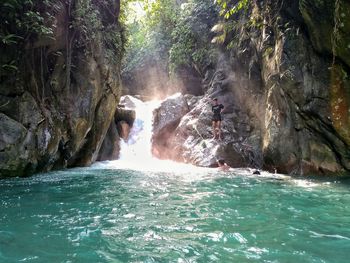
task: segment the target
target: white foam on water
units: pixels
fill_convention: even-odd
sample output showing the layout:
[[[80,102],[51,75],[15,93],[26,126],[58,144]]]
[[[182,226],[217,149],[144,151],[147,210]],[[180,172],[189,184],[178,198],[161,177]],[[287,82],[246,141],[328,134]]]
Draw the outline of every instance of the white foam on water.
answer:
[[[136,116],[133,126],[131,130],[127,142],[121,139],[120,144],[121,148],[120,153],[120,157],[119,161],[126,161],[132,164],[135,163],[145,163],[153,159],[151,151],[152,125],[153,110],[159,105],[160,101],[155,101],[143,102],[133,97],[128,96],[134,105]]]
[[[120,139],[120,158],[117,160],[94,163],[93,168],[131,170],[140,171],[149,175],[147,176],[157,176],[156,173],[161,172],[175,174],[177,180],[189,181],[205,179],[209,180],[215,178],[235,175],[267,179],[275,179],[288,181],[299,187],[307,188],[311,188],[321,185],[308,180],[294,179],[287,175],[270,173],[265,171],[260,171],[260,175],[253,175],[254,169],[246,168],[232,168],[227,172],[218,171],[217,169],[199,167],[189,164],[176,162],[169,160],[161,160],[152,156],[152,143],[153,111],[160,105],[161,101],[150,101],[144,102],[132,96],[125,96],[120,100],[125,103],[125,108],[135,110],[136,116],[135,120],[127,141]],[[179,96],[178,92],[170,97]]]
[[[311,237],[318,238],[328,238],[341,239],[350,240],[350,238],[348,237],[337,234],[325,234],[319,233],[312,231],[308,231],[312,234]]]
[[[183,175],[183,180],[194,180],[208,175],[208,171],[212,173],[213,169],[207,168],[201,168],[190,164],[180,163],[168,160],[160,160],[152,156],[151,146],[153,119],[153,110],[160,105],[161,101],[153,101],[143,102],[140,100],[131,96],[127,96],[123,98],[127,101],[126,109],[131,109],[135,110],[136,116],[135,120],[127,141],[120,139],[120,156],[119,160],[99,162],[93,165],[94,168],[119,169],[127,169],[145,172],[162,172],[175,173],[180,176]],[[178,96],[178,94],[174,94],[173,96]]]

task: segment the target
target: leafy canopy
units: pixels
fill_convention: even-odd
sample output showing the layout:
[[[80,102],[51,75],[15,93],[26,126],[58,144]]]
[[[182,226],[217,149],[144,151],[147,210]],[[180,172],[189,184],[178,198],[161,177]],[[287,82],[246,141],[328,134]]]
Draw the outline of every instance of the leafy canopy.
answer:
[[[166,0],[154,0],[152,1],[128,1],[127,8],[127,12],[129,15],[134,13],[134,17],[128,25],[129,40],[126,58],[124,62],[123,73],[127,74],[139,67],[145,66],[150,60],[165,64],[171,72],[176,72],[176,70],[184,66],[189,66],[199,70],[210,60],[210,58],[213,48],[210,43],[210,30],[216,21],[218,14],[218,9],[213,0],[192,0],[184,1]],[[144,17],[138,17],[135,14],[135,4],[142,7],[144,11]]]
[[[228,19],[233,15],[239,12],[240,11],[248,8],[250,1],[251,0],[215,0],[215,2],[219,5],[221,9],[220,11],[220,15],[224,17],[226,19]]]

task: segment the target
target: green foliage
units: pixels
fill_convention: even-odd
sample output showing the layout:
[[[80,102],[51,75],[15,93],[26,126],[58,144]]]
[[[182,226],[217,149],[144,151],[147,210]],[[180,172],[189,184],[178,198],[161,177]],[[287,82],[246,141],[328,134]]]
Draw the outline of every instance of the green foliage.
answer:
[[[128,30],[128,38],[127,49],[128,51],[124,60],[123,73],[127,74],[137,68],[142,67],[151,60],[161,63],[168,60],[168,54],[172,41],[171,33],[175,29],[180,7],[172,0],[156,0],[154,1],[135,1],[144,6],[143,7],[145,14],[142,18],[135,17],[127,26]],[[125,12],[133,15],[132,4],[126,5],[127,11]],[[134,1],[126,1],[129,2],[136,2]]]
[[[52,35],[53,32],[52,29],[44,24],[44,16],[37,10],[45,9],[50,3],[49,1],[29,0],[3,0],[0,6],[0,10],[2,17],[2,21],[0,33],[0,40],[3,44],[8,45],[16,44],[22,40],[26,39],[30,35]],[[50,18],[48,13],[46,13],[47,18]]]
[[[210,44],[210,30],[217,19],[218,14],[218,10],[213,0],[190,0],[180,6],[175,0],[156,0],[154,1],[137,1],[142,3],[147,14],[141,19],[132,21],[128,26],[129,41],[128,46],[128,50],[124,64],[123,73],[126,74],[139,67],[145,66],[150,60],[165,64],[173,73],[183,66],[190,66],[198,69],[209,63],[213,50]]]
[[[23,38],[14,34],[9,34],[1,36],[1,40],[3,44],[7,45],[16,44],[18,39],[23,39]]]
[[[6,64],[1,65],[1,68],[5,70],[12,71],[10,70],[17,71],[18,69],[18,67],[16,65],[16,61],[14,60],[12,60]]]
[[[15,79],[10,75],[19,71],[24,60],[24,55],[27,54],[31,47],[35,48],[39,47],[45,49],[45,45],[48,45],[48,40],[53,38],[53,31],[56,25],[54,16],[58,15],[57,19],[60,27],[65,33],[65,48],[67,52],[67,62],[72,53],[73,48],[83,48],[85,52],[89,52],[93,49],[91,44],[97,41],[103,41],[108,58],[116,60],[119,65],[124,50],[125,36],[123,28],[118,19],[119,15],[119,2],[114,0],[67,0],[63,1],[45,0],[2,0],[0,4],[1,19],[0,32],[0,78],[7,79]],[[71,66],[68,61],[65,66],[69,72]],[[43,55],[40,56],[45,56],[45,52],[41,51]]]
[[[87,53],[92,52],[93,48],[92,44],[103,40],[106,54],[109,59],[119,63],[122,56],[125,50],[125,37],[123,21],[125,18],[124,13],[120,13],[119,2],[114,0],[101,0],[97,1],[91,0],[75,0],[75,5],[74,12],[72,15],[72,24],[70,27],[71,34],[74,38],[76,35],[75,43],[76,47],[83,47]]]
[[[6,74],[4,71],[17,71],[18,67],[18,59],[23,51],[24,44],[29,41],[34,41],[37,37],[42,36],[52,37],[53,32],[51,27],[47,26],[44,21],[49,22],[52,18],[48,12],[40,12],[46,9],[51,5],[51,1],[27,0],[2,0],[0,4],[1,19],[0,34],[0,40],[1,56],[0,63],[1,75]]]
[[[151,56],[151,54],[155,52],[155,49],[152,48],[150,37],[147,31],[144,26],[144,23],[141,21],[136,21],[136,22],[128,26],[128,37],[127,48],[128,52],[126,54],[123,71],[128,72],[139,66],[143,66],[142,64],[146,59],[146,57]]]
[[[90,43],[94,39],[96,38],[98,33],[103,30],[103,26],[101,22],[100,17],[99,9],[89,0],[77,1],[77,7],[73,15],[74,19],[73,23],[73,27],[80,32],[80,46],[84,46]]]
[[[252,0],[215,0],[215,2],[219,5],[221,9],[220,14],[222,16],[226,19],[228,19],[233,15],[237,13],[242,10],[247,10],[251,1]]]
[[[185,66],[193,66],[201,74],[200,70],[210,63],[214,56],[214,50],[210,42],[211,36],[210,31],[216,21],[217,21],[218,11],[212,0],[206,0],[202,1],[196,0],[191,0],[185,5],[181,11],[177,25],[175,29],[172,33],[172,39],[173,43],[170,52],[170,68],[172,72],[175,72],[178,67]]]
[[[260,28],[263,24],[254,17],[248,18],[248,11],[250,6],[252,2],[251,0],[215,0],[215,3],[219,6],[220,10],[220,14],[224,19],[220,24],[219,30],[215,30],[215,26],[213,29],[217,34],[213,39],[213,42],[224,46],[228,49],[232,49],[237,48],[246,33],[246,29],[256,28]]]

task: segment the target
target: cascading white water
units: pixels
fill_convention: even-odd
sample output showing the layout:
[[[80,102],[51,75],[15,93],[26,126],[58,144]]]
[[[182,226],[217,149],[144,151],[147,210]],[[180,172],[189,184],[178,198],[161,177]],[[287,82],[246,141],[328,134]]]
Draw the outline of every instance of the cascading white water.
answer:
[[[126,109],[131,109],[136,111],[136,118],[127,140],[125,142],[122,138],[119,145],[121,146],[120,153],[120,159],[113,161],[107,161],[95,164],[94,167],[98,168],[123,169],[128,169],[155,172],[175,172],[183,175],[182,179],[187,180],[196,180],[201,177],[208,174],[209,169],[206,174],[202,172],[207,168],[201,168],[188,164],[179,163],[167,160],[160,160],[152,156],[151,149],[152,128],[153,110],[161,103],[158,101],[152,101],[144,102],[132,96],[124,96],[121,100],[121,104],[124,104]]]
[[[120,159],[113,161],[107,161],[94,164],[94,168],[127,169],[136,170],[146,172],[166,172],[175,173],[180,176],[180,180],[191,181],[205,178],[213,173],[216,175],[216,169],[208,168],[202,168],[194,166],[190,164],[179,163],[168,160],[160,160],[152,156],[151,147],[153,111],[160,103],[160,101],[152,101],[144,102],[132,96],[124,96],[121,100],[121,104],[124,104],[126,109],[130,109],[135,110],[136,116],[134,123],[127,140],[120,139]],[[236,174],[251,175],[252,171],[242,168],[244,169],[235,169]],[[266,176],[271,177],[271,174],[263,172],[260,176]]]
[[[130,96],[127,96],[128,104],[132,104],[132,108],[136,113],[136,117],[132,128],[126,142],[121,139],[120,159],[121,161],[136,162],[148,162],[153,160],[151,149],[152,127],[152,113],[156,106],[160,103],[157,101],[142,102],[142,101]]]

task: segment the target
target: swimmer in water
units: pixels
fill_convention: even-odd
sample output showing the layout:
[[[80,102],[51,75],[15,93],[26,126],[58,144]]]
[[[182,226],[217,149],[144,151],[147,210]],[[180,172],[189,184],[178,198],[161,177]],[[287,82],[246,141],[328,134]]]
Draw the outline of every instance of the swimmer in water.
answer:
[[[226,164],[225,161],[226,160],[221,159],[217,161],[218,167],[219,170],[222,171],[228,171],[231,167]]]

